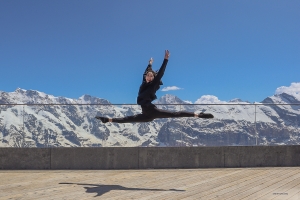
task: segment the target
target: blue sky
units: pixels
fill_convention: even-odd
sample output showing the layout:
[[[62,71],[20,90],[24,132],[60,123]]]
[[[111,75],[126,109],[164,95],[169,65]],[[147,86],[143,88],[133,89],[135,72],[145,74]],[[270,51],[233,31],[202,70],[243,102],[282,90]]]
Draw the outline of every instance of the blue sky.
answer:
[[[1,70],[0,91],[12,92],[17,88],[36,90],[57,96],[76,98],[86,94],[106,99],[113,103],[136,103],[136,98],[143,72],[150,57],[154,58],[153,68],[158,69],[162,63],[165,49],[169,50],[171,54],[163,80],[165,87],[177,86],[181,90],[157,91],[157,97],[171,93],[182,99],[194,102],[203,95],[214,95],[224,102],[236,98],[252,102],[260,101],[269,96],[273,95],[278,87],[290,85],[294,82],[300,82],[300,0],[201,0],[155,0],[151,1],[135,0],[50,0],[0,0],[0,66]]]

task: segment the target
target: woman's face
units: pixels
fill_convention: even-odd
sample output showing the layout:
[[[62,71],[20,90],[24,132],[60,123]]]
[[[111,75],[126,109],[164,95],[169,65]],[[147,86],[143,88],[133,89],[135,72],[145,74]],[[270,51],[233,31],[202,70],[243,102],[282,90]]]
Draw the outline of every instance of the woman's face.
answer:
[[[146,75],[146,81],[147,83],[153,81],[154,77],[152,72],[148,72]]]

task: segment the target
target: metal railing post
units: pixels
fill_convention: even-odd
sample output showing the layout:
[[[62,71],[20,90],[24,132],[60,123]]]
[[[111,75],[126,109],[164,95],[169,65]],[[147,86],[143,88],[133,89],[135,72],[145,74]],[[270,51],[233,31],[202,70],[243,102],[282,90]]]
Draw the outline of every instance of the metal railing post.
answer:
[[[181,148],[183,146],[182,133],[182,125],[181,127],[181,133],[180,131],[181,135],[181,146],[180,144]],[[181,104],[180,106],[180,112],[181,110]]]
[[[256,144],[257,147],[257,138],[258,134],[257,133],[256,120],[256,112],[257,114],[256,109],[256,103],[255,106],[255,132]]]

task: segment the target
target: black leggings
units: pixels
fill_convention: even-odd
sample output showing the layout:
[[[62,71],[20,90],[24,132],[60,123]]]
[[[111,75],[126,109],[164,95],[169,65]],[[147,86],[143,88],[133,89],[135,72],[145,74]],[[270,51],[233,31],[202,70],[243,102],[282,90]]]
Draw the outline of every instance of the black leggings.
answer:
[[[142,106],[142,114],[139,114],[131,116],[127,116],[123,118],[114,118],[113,117],[112,122],[122,123],[141,122],[149,122],[157,118],[170,118],[189,117],[194,117],[195,115],[194,113],[182,111],[178,112],[173,112],[159,109],[154,105],[152,104],[148,106]]]

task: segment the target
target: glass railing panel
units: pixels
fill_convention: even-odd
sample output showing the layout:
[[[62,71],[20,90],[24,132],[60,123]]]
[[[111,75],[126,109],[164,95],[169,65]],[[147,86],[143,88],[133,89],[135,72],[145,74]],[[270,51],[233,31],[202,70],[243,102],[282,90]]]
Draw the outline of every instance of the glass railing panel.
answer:
[[[254,118],[255,114],[253,105],[189,105],[176,105],[180,106],[180,110],[196,113],[204,112],[211,113],[216,117],[213,119],[185,118],[165,119],[164,121],[158,119],[155,121],[163,121],[162,125],[159,129],[157,140],[159,142],[159,146],[221,146],[244,145],[255,145],[255,141]],[[172,107],[163,105],[159,108],[167,109],[171,111],[176,110],[174,106]]]
[[[24,128],[23,123],[25,115],[24,114],[23,106],[17,105],[0,105],[0,139],[1,147],[28,147],[27,138],[24,132]]]
[[[152,124],[148,127],[154,130],[154,134],[150,140],[152,141],[149,146],[182,146],[184,141],[183,138],[182,129],[183,123],[182,119],[178,118],[167,118],[163,119],[155,119]],[[160,109],[172,112],[178,112],[182,110],[181,105],[166,105],[160,104],[162,105],[157,104],[159,105],[156,105],[158,109]]]
[[[224,105],[223,104],[222,109],[227,109],[228,116],[226,116],[225,112],[220,118],[221,122],[222,120],[225,125],[226,123],[226,134],[227,132],[229,143],[228,141],[228,146],[249,146],[256,145],[255,121],[255,106],[254,106],[250,104],[227,104],[229,105]]]
[[[258,135],[258,145],[295,145],[299,144],[300,140],[299,136],[300,132],[299,129],[300,105],[276,104],[267,104],[263,105],[257,105],[256,120],[256,127]]]
[[[24,132],[28,138],[31,138],[32,144],[34,146],[42,148],[47,147],[58,147],[69,146],[68,143],[64,143],[62,139],[65,135],[64,131],[70,124],[64,123],[66,122],[64,113],[62,111],[64,106],[48,105],[26,105],[24,108],[25,115],[24,120]]]
[[[219,105],[215,106],[213,105],[208,107],[208,110],[214,113],[215,117],[215,122],[211,126],[211,134],[215,134],[218,138],[216,138],[218,142],[214,145],[219,146],[226,146],[249,145],[253,145],[253,129],[252,131],[254,115],[252,115],[252,107],[248,105],[240,105],[232,104],[234,105],[228,104],[230,105]],[[211,140],[211,144],[213,145],[213,140]]]
[[[27,105],[24,110],[25,111],[24,124],[24,131],[27,136],[32,139],[32,143],[37,147],[85,147],[102,146],[103,141],[107,140],[109,133],[106,127],[101,125],[99,121],[94,118],[99,111],[104,110],[113,110],[111,109],[102,109],[105,107],[112,107],[110,106],[102,105],[98,106],[82,105]]]
[[[103,146],[110,147],[133,147],[140,146],[144,142],[146,142],[141,139],[141,135],[146,134],[148,130],[144,130],[146,126],[142,123],[106,123],[104,124],[100,122],[98,125],[105,129],[107,132],[107,138],[103,142]],[[99,111],[98,116],[102,116],[112,118],[123,118],[129,116],[135,115],[141,113],[141,108],[137,105],[113,105],[109,108],[112,110],[108,111],[106,110],[107,108],[102,107],[101,111]]]

